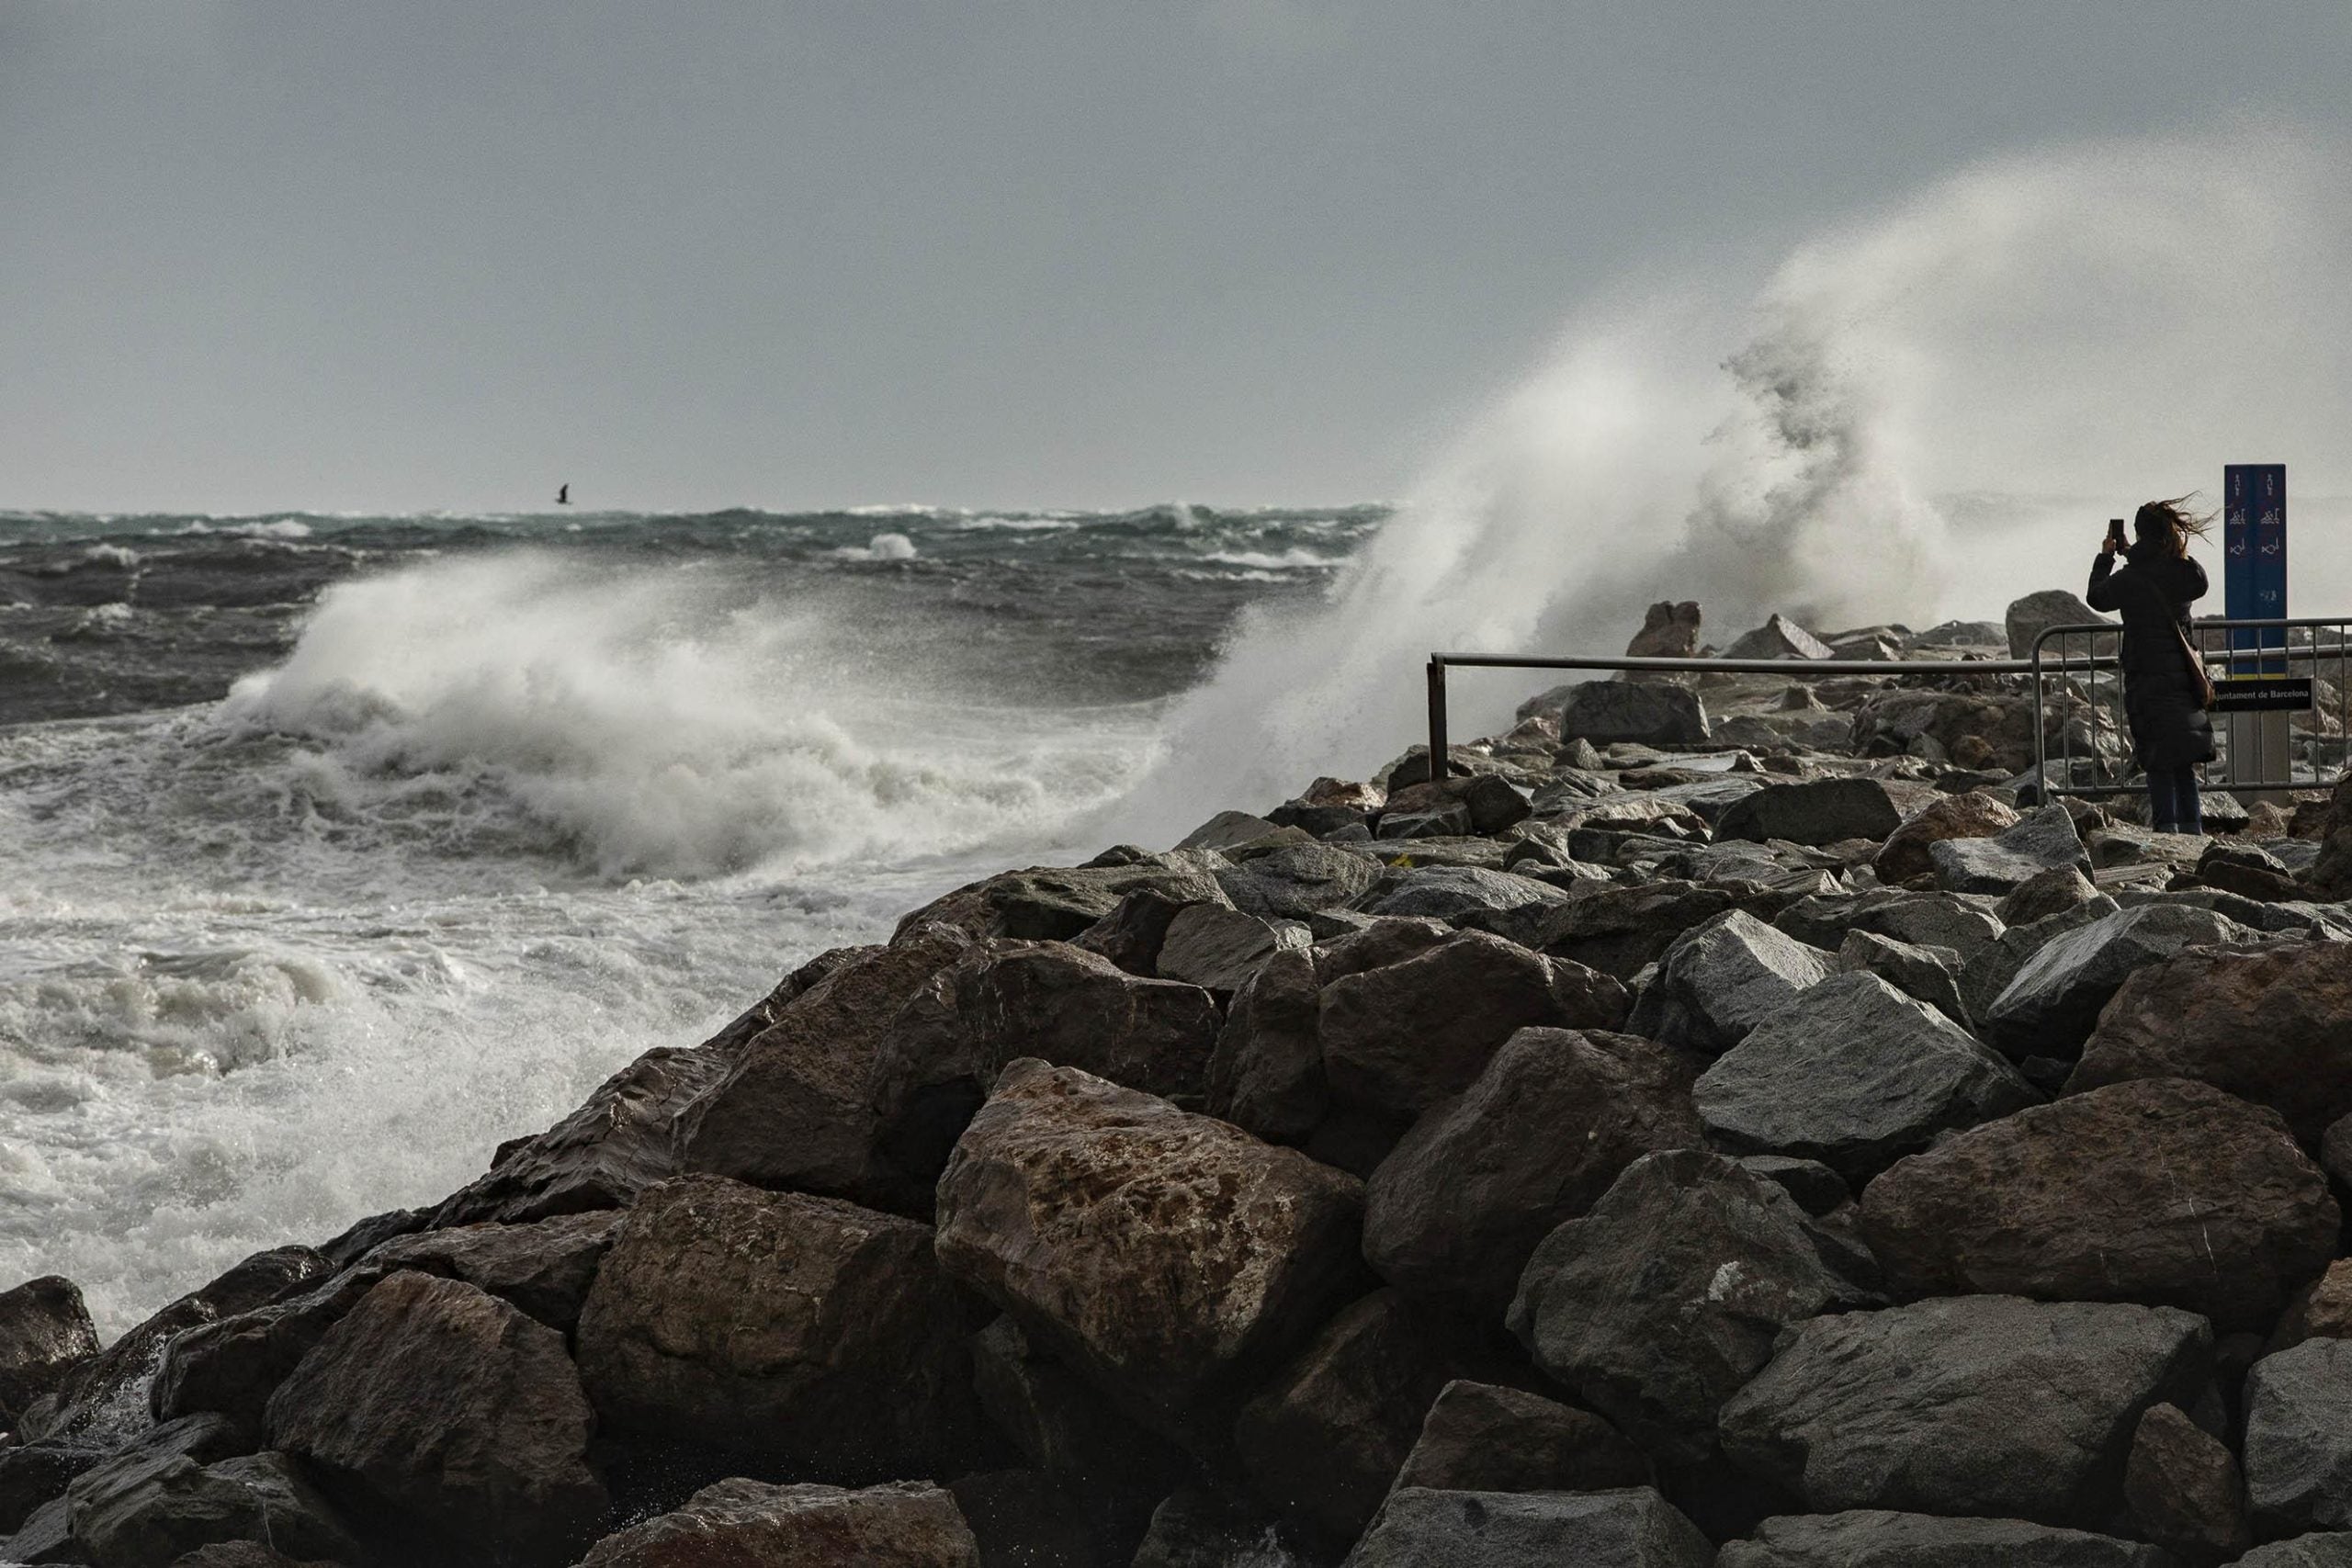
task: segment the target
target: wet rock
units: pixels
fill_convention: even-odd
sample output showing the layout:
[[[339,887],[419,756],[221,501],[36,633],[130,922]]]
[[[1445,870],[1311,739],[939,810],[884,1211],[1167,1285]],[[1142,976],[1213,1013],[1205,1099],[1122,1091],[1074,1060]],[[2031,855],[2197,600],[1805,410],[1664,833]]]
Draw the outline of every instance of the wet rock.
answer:
[[[265,1541],[300,1559],[360,1560],[361,1549],[327,1499],[280,1453],[260,1453],[202,1466],[185,1455],[135,1455],[100,1466],[76,1480],[67,1496],[73,1536],[99,1568],[153,1568],[208,1544]]]
[[[2119,1507],[2127,1456],[2141,1416],[2154,1404],[2192,1401],[2210,1373],[2211,1331],[2196,1315],[2172,1309],[2087,1303],[2036,1303],[2007,1296],[1956,1296],[1877,1312],[1816,1317],[1784,1335],[1770,1364],[1723,1409],[1724,1449],[1741,1466],[1792,1488],[1817,1514],[1863,1508],[2009,1518],[2086,1529],[2103,1528]]]
[[[1216,872],[1216,881],[1237,908],[1266,919],[1303,919],[1315,913],[1348,907],[1370,889],[1379,872],[1366,856],[1323,845],[1284,847]]]
[[[2037,874],[2004,897],[1994,912],[2006,926],[2021,926],[2072,910],[2100,898],[2097,886],[2075,866],[2057,867]]]
[[[2047,590],[2030,594],[2011,603],[2005,613],[2005,628],[2010,659],[2031,659],[2037,640],[2045,630],[2060,626],[2113,624],[2074,593],[2060,590]],[[2098,634],[2070,638],[2063,649],[2054,637],[2044,650],[2045,659],[2054,661],[2063,657],[2080,659],[2086,650],[2111,655],[2116,649],[2115,637]]]
[[[718,1053],[662,1047],[649,1051],[602,1084],[580,1108],[501,1160],[492,1169],[441,1203],[432,1221],[438,1227],[486,1222],[521,1224],[558,1214],[626,1207],[645,1187],[676,1173],[672,1120],[692,1101],[719,1081],[732,1058]]]
[[[560,1562],[584,1536],[606,1506],[605,1489],[584,1457],[594,1420],[560,1335],[474,1287],[411,1271],[388,1276],[320,1341],[272,1398],[267,1415],[272,1445],[313,1466],[345,1506],[425,1529],[476,1551]]]
[[[1702,1063],[1686,1052],[1627,1035],[1531,1027],[1513,1033],[1465,1092],[1429,1109],[1374,1173],[1367,1189],[1363,1256],[1384,1278],[1422,1297],[1460,1305],[1491,1320],[1508,1307],[1528,1258],[1554,1226],[1585,1213],[1634,1159],[1657,1149],[1697,1146],[1702,1134],[1690,1102],[1690,1087]]]
[[[1322,1121],[1329,1105],[1318,1032],[1320,996],[1314,960],[1306,951],[1285,950],[1275,953],[1236,994],[1211,1059],[1207,1107],[1210,1112],[1272,1143],[1302,1144]]]
[[[1485,835],[1498,834],[1531,815],[1530,791],[1492,773],[1420,783],[1391,795],[1382,819],[1381,837],[1396,837],[1386,830],[1390,816],[1455,808],[1462,812],[1467,827],[1461,830]]]
[[[1701,1120],[1720,1146],[1739,1153],[1775,1153],[1819,1160],[1857,1186],[1904,1156],[1926,1149],[1939,1134],[1984,1122],[2040,1102],[2041,1097],[2010,1066],[1934,1009],[1899,992],[1874,975],[1846,973],[1802,991],[1709,1067],[1697,1081],[1692,1095]]]
[[[0,1562],[34,1565],[86,1563],[89,1560],[71,1536],[67,1499],[62,1495],[38,1507],[14,1535],[0,1542]]]
[[[78,1287],[61,1276],[41,1276],[0,1294],[0,1431],[11,1428],[27,1405],[52,1390],[70,1371],[98,1355],[99,1343]]]
[[[1904,824],[1901,813],[1883,782],[1864,778],[1830,778],[1800,783],[1769,784],[1744,796],[1722,814],[1713,827],[1717,840],[1741,839],[1760,842],[1777,840],[1810,845],[1826,845],[1850,840],[1885,840]]]
[[[2352,1340],[2313,1339],[2258,1360],[2246,1378],[2244,1469],[2255,1533],[2273,1540],[2307,1531],[2352,1529]]]
[[[1585,1216],[1560,1225],[1539,1246],[1525,1269],[1508,1323],[1543,1370],[1661,1460],[1697,1462],[1713,1453],[1717,1411],[1769,1359],[1779,1329],[1819,1314],[1872,1304],[1879,1298],[1851,1277],[1852,1249],[1821,1228],[1780,1186],[1713,1154],[1690,1148],[1651,1155],[1633,1163]]]
[[[1126,895],[1112,911],[1071,942],[1072,946],[1105,958],[1127,973],[1145,977],[1159,977],[1158,960],[1170,926],[1180,912],[1206,906],[1178,902],[1155,890],[1146,889]]]
[[[1363,1107],[1409,1117],[1469,1087],[1507,1038],[1522,1026],[1613,1029],[1623,1023],[1628,1002],[1618,982],[1569,961],[1547,959],[1485,932],[1462,932],[1407,960],[1329,981],[1322,993],[1317,1027],[1326,1074],[1335,1098]]]
[[[2142,1077],[2179,1077],[2198,1079],[2280,1112],[2301,1141],[2314,1145],[2331,1122],[2352,1111],[2352,946],[2299,942],[2248,952],[2190,948],[2131,972],[2104,1010],[2068,1086],[2075,1091]]]
[[[740,1565],[743,1568],[830,1568],[853,1562],[859,1568],[981,1568],[980,1549],[951,1493],[926,1482],[901,1482],[854,1491],[820,1484],[779,1485],[736,1477],[696,1492],[681,1509],[639,1522],[603,1540],[580,1562],[580,1568],[680,1568],[686,1563]]]
[[[364,1261],[383,1269],[412,1269],[458,1279],[504,1299],[539,1321],[567,1334],[576,1325],[582,1303],[623,1217],[616,1210],[561,1215],[531,1224],[479,1224],[433,1231],[397,1239],[376,1249]]]
[[[2177,1405],[2153,1405],[2139,1422],[2128,1460],[2124,1493],[2128,1511],[2142,1536],[2192,1563],[2213,1564],[2233,1561],[2252,1544],[2245,1516],[2244,1486],[2236,1461],[2223,1443],[2199,1428]]]
[[[1915,944],[1858,930],[1849,931],[1838,952],[1838,966],[1842,973],[1870,973],[1908,996],[1939,1010],[1945,1018],[1964,1026],[1969,1020],[1959,988],[1960,955],[1954,948]]]
[[[1711,738],[1707,712],[1697,693],[1687,686],[1665,682],[1631,682],[1597,679],[1556,687],[1520,705],[1520,717],[1556,713],[1563,739],[1586,740],[1599,746],[1623,740],[1659,746],[1702,743]]]
[[[1132,1561],[1131,1568],[1262,1568],[1283,1562],[1287,1555],[1276,1542],[1270,1521],[1237,1505],[1232,1498],[1197,1489],[1185,1489],[1170,1495],[1152,1514],[1148,1529]]]
[[[630,1212],[596,1276],[577,1332],[581,1381],[608,1431],[628,1438],[742,1449],[748,1459],[792,1465],[800,1475],[852,1480],[928,1472],[964,1459],[973,1439],[974,1413],[967,1404],[969,1312],[934,1262],[931,1227],[827,1198],[763,1191],[725,1179],[692,1176],[650,1189]]]
[[[1235,1425],[1234,1447],[1257,1494],[1309,1538],[1338,1549],[1357,1539],[1379,1507],[1441,1390],[1472,1368],[1443,1326],[1394,1289],[1376,1292],[1343,1310],[1242,1410]]]
[[[1729,1049],[1757,1025],[1835,972],[1829,955],[1795,940],[1740,910],[1732,910],[1693,929],[1668,948],[1657,976],[1644,992],[1628,1025],[1632,1032],[1713,1055]]]
[[[1142,855],[1122,863],[1070,869],[1035,868],[1003,873],[956,890],[901,918],[893,938],[894,945],[931,925],[945,925],[971,939],[1000,938],[1033,941],[1069,941],[1112,911],[1127,894],[1148,887],[1179,903],[1223,900],[1214,873],[1224,865],[1223,857],[1207,851],[1180,851],[1162,855]]]
[[[2188,948],[2261,942],[2260,933],[2203,909],[2149,905],[2107,914],[2049,940],[2026,959],[2005,987],[1975,1014],[1984,1039],[2013,1056],[2075,1057],[2098,1023],[2101,1011],[2132,975]]]
[[[1416,866],[1385,873],[1358,904],[1362,911],[1377,916],[1413,917],[1455,921],[1469,914],[1514,909],[1526,905],[1551,905],[1564,902],[1568,895],[1556,887],[1526,876],[1476,866]]]
[[[2008,828],[1990,837],[1955,837],[1941,839],[1928,845],[1928,852],[1939,886],[1951,892],[2009,895],[2040,874],[2057,869],[2072,869],[2087,877],[2092,868],[2073,819],[2062,805],[2042,807]]]
[[[150,1387],[153,1372],[170,1340],[187,1330],[262,1306],[295,1292],[327,1272],[327,1260],[308,1247],[286,1247],[252,1255],[202,1287],[173,1302],[88,1360],[71,1368],[46,1399],[46,1414],[25,1413],[23,1437],[67,1437],[119,1441],[150,1427]]]
[[[1821,638],[1777,612],[1770,616],[1766,624],[1739,637],[1721,657],[1742,660],[1822,660],[1831,657],[1831,649]]]
[[[38,1506],[63,1495],[72,1479],[110,1457],[107,1449],[85,1443],[48,1440],[0,1446],[0,1532],[16,1531]]]
[[[2317,1274],[2335,1255],[2340,1218],[2324,1176],[2299,1149],[2278,1114],[2187,1079],[2150,1079],[2098,1089],[1951,1135],[1929,1152],[1902,1161],[1870,1184],[1861,1196],[1862,1228],[1895,1289],[1911,1295],[1997,1291],[2051,1300],[2139,1302],[2179,1306],[2209,1315],[2221,1328],[2267,1327],[2292,1291]]]
[[[1516,1388],[1457,1379],[1446,1384],[1430,1407],[1394,1483],[1399,1488],[1500,1492],[1599,1491],[1652,1484],[1651,1462],[1603,1418]]]
[[[163,1348],[149,1395],[154,1419],[164,1423],[204,1411],[232,1420],[242,1431],[257,1437],[264,1428],[268,1400],[332,1325],[361,1300],[389,1269],[355,1266],[301,1295],[201,1325],[176,1336]]]
[[[1032,1060],[1012,1064],[963,1137],[940,1182],[938,1255],[942,1268],[1011,1312],[1023,1327],[1144,1425],[1180,1437],[1223,1426],[1244,1392],[1300,1346],[1360,1284],[1361,1183],[1293,1151],[1262,1144],[1237,1128],[1085,1074]]]
[[[1512,1568],[1542,1562],[1609,1564],[1611,1568],[1712,1568],[1714,1549],[1694,1527],[1656,1492],[1645,1487],[1588,1493],[1473,1492],[1400,1488],[1388,1496],[1374,1523],[1346,1560],[1345,1568]]]
[[[2141,1543],[2080,1530],[2056,1529],[2015,1519],[1945,1518],[1881,1510],[1856,1510],[1825,1516],[1792,1516],[1766,1519],[1750,1539],[1724,1543],[1716,1568],[2177,1568],[2161,1550]]]
[[[1891,833],[1873,864],[1881,882],[1894,884],[1934,874],[1931,845],[1951,839],[1988,839],[2018,824],[2018,813],[1987,794],[1972,792],[1933,800]]]
[[[1285,949],[1302,950],[1310,944],[1306,928],[1292,923],[1280,927],[1222,905],[1198,904],[1185,908],[1171,919],[1158,958],[1160,978],[1188,984],[1227,998],[1241,987],[1276,952]]]

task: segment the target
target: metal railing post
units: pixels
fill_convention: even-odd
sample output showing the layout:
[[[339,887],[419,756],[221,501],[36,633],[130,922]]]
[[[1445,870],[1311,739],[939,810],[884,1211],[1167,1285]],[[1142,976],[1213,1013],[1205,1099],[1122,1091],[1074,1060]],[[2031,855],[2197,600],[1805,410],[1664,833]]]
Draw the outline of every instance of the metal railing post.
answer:
[[[1450,757],[1447,725],[1445,659],[1432,652],[1427,664],[1428,712],[1428,773],[1430,782],[1442,781],[1448,776]]]

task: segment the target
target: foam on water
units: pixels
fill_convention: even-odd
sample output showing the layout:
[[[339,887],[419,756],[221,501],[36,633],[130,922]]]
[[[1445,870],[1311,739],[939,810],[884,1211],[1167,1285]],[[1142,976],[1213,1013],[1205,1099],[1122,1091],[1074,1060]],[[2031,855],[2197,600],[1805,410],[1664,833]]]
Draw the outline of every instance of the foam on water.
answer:
[[[1710,276],[1624,290],[1581,311],[1544,365],[1444,452],[1316,608],[1245,610],[1216,673],[1173,716],[1168,761],[1120,810],[1117,826],[1138,838],[1182,830],[1205,799],[1264,809],[1319,772],[1367,773],[1419,732],[1422,659],[1431,650],[1615,653],[1655,598],[1699,598],[1719,643],[1781,610],[1819,626],[1994,615],[2020,592],[2080,583],[2106,519],[2153,497],[2218,488],[2225,461],[2289,461],[2298,601],[2307,611],[2352,608],[2352,472],[2339,434],[2352,397],[2352,361],[2339,352],[2352,312],[2333,265],[2352,237],[2339,149],[2273,129],[2209,138],[2096,144],[1989,162],[1808,241],[1762,280]],[[1456,732],[1473,735],[1502,724],[1533,677],[1464,671],[1452,682]]]

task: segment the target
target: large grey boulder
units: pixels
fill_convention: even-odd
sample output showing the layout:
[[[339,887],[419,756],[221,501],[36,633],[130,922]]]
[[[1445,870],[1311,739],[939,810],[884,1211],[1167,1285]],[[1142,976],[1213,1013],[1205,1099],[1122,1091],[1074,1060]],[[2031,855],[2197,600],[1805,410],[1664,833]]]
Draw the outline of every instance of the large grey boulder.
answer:
[[[1116,863],[1099,863],[1079,868],[1035,868],[1002,873],[955,890],[901,918],[893,936],[894,947],[927,927],[945,927],[970,939],[999,938],[1032,941],[1070,941],[1114,909],[1125,896],[1148,888],[1180,903],[1224,899],[1215,874],[1229,863],[1215,851],[1182,850],[1156,855],[1136,854]]]
[[[1723,658],[1743,660],[1821,660],[1832,657],[1832,649],[1825,641],[1784,615],[1774,612],[1764,625],[1738,637],[1724,652]]]
[[[1238,910],[1268,919],[1303,919],[1322,911],[1345,908],[1367,892],[1378,874],[1379,866],[1366,856],[1327,845],[1288,845],[1216,872],[1216,882]]]
[[[2245,1384],[2245,1474],[2255,1532],[2272,1539],[2309,1531],[2352,1531],[2352,1339],[2314,1338],[2255,1362]]]
[[[0,1430],[13,1428],[19,1415],[36,1399],[51,1392],[70,1371],[98,1355],[100,1346],[78,1286],[60,1276],[43,1276],[0,1293]]]
[[[1825,894],[1804,897],[1779,911],[1771,922],[1776,928],[1810,944],[1836,953],[1851,932],[1861,931],[1917,945],[1949,948],[1960,953],[1964,964],[1996,942],[2003,934],[2003,923],[1977,901],[1945,893],[1880,888],[1859,894]]]
[[[1521,705],[1520,718],[1556,713],[1563,739],[1583,739],[1598,746],[1623,741],[1659,746],[1703,743],[1711,738],[1707,714],[1698,694],[1687,686],[1665,682],[1632,682],[1599,679],[1556,687]]]
[[[1739,1153],[1775,1153],[1818,1160],[1858,1186],[1901,1156],[1925,1149],[1941,1133],[1979,1124],[2041,1102],[2042,1097],[2009,1066],[1932,1008],[1897,991],[1873,974],[1852,973],[1833,976],[1802,992],[1707,1068],[1692,1091],[1700,1118],[1719,1146]]]
[[[2190,947],[2258,942],[2260,934],[2222,916],[2199,908],[2154,905],[2115,911],[2049,941],[2022,964],[2006,987],[1975,1015],[1987,1042],[2015,1056],[2075,1057],[2097,1024],[2101,1011],[2132,973]]]
[[[1535,1564],[1606,1564],[1610,1568],[1713,1568],[1713,1547],[1690,1523],[1654,1491],[1645,1487],[1591,1493],[1452,1492],[1402,1487],[1389,1495],[1375,1520],[1345,1561],[1344,1568],[1530,1568]]]
[[[1228,998],[1276,953],[1284,949],[1302,950],[1310,944],[1305,926],[1288,922],[1281,926],[1221,905],[1203,903],[1185,907],[1171,919],[1156,961],[1159,979],[1184,983]]]
[[[2278,1111],[2306,1145],[2315,1145],[2329,1124],[2352,1111],[2352,945],[2316,942],[2282,944],[2257,951],[2188,949],[2132,972],[2105,1009],[2068,1086],[2078,1090],[2142,1077],[2194,1077]]]
[[[1687,1149],[1652,1154],[1634,1162],[1586,1215],[1560,1225],[1540,1245],[1528,1264],[1507,1321],[1541,1368],[1660,1459],[1702,1461],[1714,1452],[1716,1413],[1768,1361],[1780,1329],[1820,1314],[1874,1304],[1879,1297],[1854,1278],[1869,1262],[1812,1219],[1779,1184],[1705,1150]]]
[[[1621,886],[1596,886],[1545,912],[1541,947],[1547,954],[1569,958],[1627,981],[1657,959],[1684,933],[1732,909],[1739,902],[1728,889],[1679,879]]]
[[[1668,947],[1655,978],[1643,992],[1627,1026],[1632,1032],[1713,1055],[1728,1050],[1761,1021],[1783,1010],[1798,994],[1829,977],[1836,970],[1830,955],[1779,931],[1743,910],[1733,909],[1693,929]]]
[[[1917,944],[1860,930],[1849,931],[1838,951],[1838,968],[1846,973],[1863,972],[1873,974],[1899,991],[1936,1010],[1944,1018],[1964,1026],[1970,1019],[1959,987],[1961,960],[1957,950],[1949,947]]]
[[[650,1189],[629,1213],[595,1277],[576,1335],[581,1379],[607,1431],[631,1438],[736,1449],[761,1463],[791,1464],[799,1474],[847,1480],[928,1472],[965,1459],[975,1424],[966,1337],[977,1324],[935,1261],[930,1226],[810,1194],[768,1192],[721,1177],[684,1177]]]
[[[2036,809],[2016,824],[1989,836],[1951,836],[1929,843],[1927,853],[1939,886],[1950,892],[2007,896],[2052,870],[2072,870],[2088,877],[2093,868],[2072,817],[2064,806],[2055,804]]]
[[[1522,1492],[1597,1491],[1649,1484],[1654,1480],[1650,1461],[1601,1417],[1523,1390],[1459,1379],[1445,1385],[1429,1409],[1411,1449],[1395,1478],[1396,1486],[1441,1490]]]
[[[1702,1061],[1676,1048],[1629,1035],[1532,1028],[1513,1033],[1466,1091],[1425,1111],[1367,1183],[1364,1257],[1384,1278],[1428,1299],[1454,1303],[1491,1319],[1508,1307],[1529,1256],[1555,1225],[1584,1213],[1634,1159],[1657,1149],[1697,1146],[1702,1138],[1690,1092]]]
[[[2007,1292],[2060,1301],[2130,1301],[2188,1307],[2226,1328],[2267,1329],[2293,1290],[2315,1277],[2335,1255],[2340,1216],[2321,1170],[2301,1152],[2278,1114],[2187,1079],[2148,1079],[2088,1091],[1951,1135],[1928,1152],[1903,1160],[1872,1181],[1861,1195],[1861,1226],[1894,1288],[1905,1294]]]
[[[1623,1024],[1628,1001],[1619,982],[1570,961],[1549,959],[1485,932],[1465,931],[1405,960],[1330,980],[1321,994],[1317,1029],[1329,1085],[1337,1099],[1368,1109],[1409,1117],[1467,1088],[1514,1031],[1530,1026],[1610,1030]]]
[[[1777,1517],[1761,1521],[1750,1539],[1724,1543],[1716,1568],[2176,1568],[2175,1562],[2157,1547],[2105,1535],[2043,1526],[2015,1519],[1951,1518],[1882,1510],[1855,1510],[1829,1515]]]
[[[2042,632],[2058,626],[2113,624],[2073,592],[2064,590],[2045,590],[2012,601],[2005,614],[2005,627],[2009,653],[2012,659],[2028,659],[2033,655],[2035,642]],[[2088,650],[2112,655],[2116,646],[2112,634],[2096,634],[2066,638],[2064,648],[2054,637],[2042,652],[2045,660],[2054,664],[2064,657],[2079,660]]]
[[[1241,1396],[1300,1346],[1361,1286],[1362,1183],[1294,1151],[1263,1144],[1237,1128],[1072,1069],[1025,1060],[1007,1066],[989,1100],[965,1133],[939,1183],[938,1260],[946,1272],[982,1292],[1139,1422],[1180,1438],[1222,1428]]]
[[[1356,908],[1372,915],[1434,919],[1458,923],[1467,917],[1518,909],[1530,905],[1547,906],[1566,902],[1566,892],[1534,878],[1485,867],[1462,865],[1429,865],[1390,870],[1381,874],[1370,890],[1357,900]]]
[[[1972,1024],[1980,1019],[2036,953],[2060,937],[2082,929],[2119,910],[2116,901],[2101,894],[2091,900],[2041,918],[2024,925],[2000,929],[1996,921],[1992,940],[1973,952],[1965,950],[1960,975],[1961,998]]]
[[[703,1488],[677,1510],[639,1522],[603,1540],[581,1561],[580,1568],[680,1568],[688,1563],[770,1568],[982,1568],[978,1544],[950,1492],[926,1482],[898,1483],[854,1491],[817,1484],[779,1485],[737,1477]]]
[[[1866,778],[1830,778],[1799,783],[1770,784],[1744,795],[1721,815],[1714,826],[1717,840],[1779,840],[1824,846],[1849,840],[1884,840],[1903,825],[1902,814],[1883,782]]]
[[[271,1445],[308,1463],[358,1510],[483,1551],[543,1562],[574,1549],[607,1505],[604,1485],[586,1460],[594,1418],[561,1336],[495,1297],[460,1282],[403,1270],[385,1278],[311,1349],[270,1401],[267,1415]]]
[[[2007,1296],[1959,1296],[1875,1312],[1816,1317],[1784,1335],[1770,1364],[1723,1409],[1721,1440],[1734,1462],[1795,1491],[1815,1513],[1869,1509],[2013,1518],[2085,1529],[2103,1529],[2120,1508],[2125,1464],[2141,1416],[2155,1403],[2193,1403],[2211,1373],[2211,1334],[2202,1318],[2173,1309],[2088,1303],[2036,1303]]]

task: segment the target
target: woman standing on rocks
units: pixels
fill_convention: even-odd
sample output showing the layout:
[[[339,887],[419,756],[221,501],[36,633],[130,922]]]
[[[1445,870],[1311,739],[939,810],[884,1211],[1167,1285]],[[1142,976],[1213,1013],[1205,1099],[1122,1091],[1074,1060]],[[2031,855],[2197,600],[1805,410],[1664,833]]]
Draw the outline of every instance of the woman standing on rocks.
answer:
[[[2095,609],[2120,614],[2126,714],[2136,761],[2146,775],[2153,825],[2158,831],[2202,834],[2202,823],[2196,769],[2217,754],[2207,706],[2211,688],[2189,637],[2188,606],[2209,590],[2205,570],[2187,555],[2188,537],[2203,537],[2211,520],[2188,512],[2185,497],[2143,504],[2132,518],[2133,542],[2125,547],[2119,524],[2112,525],[2093,566],[2086,600]],[[2120,548],[2129,564],[2116,571],[2114,558]]]

